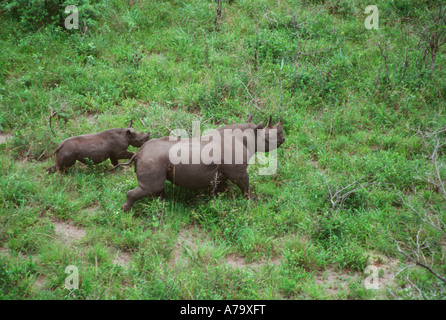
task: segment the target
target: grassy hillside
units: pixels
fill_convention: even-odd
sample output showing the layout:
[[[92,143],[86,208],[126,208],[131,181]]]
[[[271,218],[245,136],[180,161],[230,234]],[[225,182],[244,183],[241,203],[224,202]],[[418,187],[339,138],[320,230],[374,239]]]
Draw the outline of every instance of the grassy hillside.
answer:
[[[12,0],[0,2],[0,298],[5,299],[446,299],[446,215],[445,118],[446,75],[444,10],[437,1],[379,0],[373,2],[379,8],[379,30],[365,28],[367,1],[353,0],[260,1],[241,0],[223,1],[220,15],[217,1],[203,0],[178,1],[98,0],[61,1],[63,7],[74,4],[79,8],[79,29],[66,30],[58,1]],[[286,143],[279,148],[277,173],[267,176],[257,175],[260,163],[249,167],[251,188],[260,200],[246,201],[235,184],[218,196],[186,190],[167,183],[165,199],[141,199],[125,214],[121,209],[127,191],[138,185],[133,166],[110,172],[110,161],[92,167],[78,163],[64,174],[46,174],[45,169],[54,163],[54,157],[48,157],[64,138],[126,126],[131,118],[137,131],[150,131],[152,137],[166,136],[174,128],[191,130],[192,121],[201,121],[201,130],[244,121],[250,112],[256,122],[283,116]],[[67,265],[79,269],[79,289],[66,289]]]

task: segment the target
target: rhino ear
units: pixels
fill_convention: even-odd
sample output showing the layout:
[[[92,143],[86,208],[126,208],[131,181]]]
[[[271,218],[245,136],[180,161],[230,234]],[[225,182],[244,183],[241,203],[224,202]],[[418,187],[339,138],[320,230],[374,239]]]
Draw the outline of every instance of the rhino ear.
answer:
[[[133,122],[131,119],[128,126],[128,128],[131,128],[133,124]]]
[[[126,136],[129,138],[133,138],[135,135],[135,133],[133,129],[130,128],[126,130]]]
[[[256,126],[254,129],[255,131],[263,128],[263,123],[261,120]]]
[[[283,125],[282,116],[280,116],[279,123],[278,121],[277,125]]]
[[[266,127],[268,128],[272,128],[272,116],[270,116]]]
[[[247,119],[247,123],[251,123],[253,116],[252,114],[249,114]]]

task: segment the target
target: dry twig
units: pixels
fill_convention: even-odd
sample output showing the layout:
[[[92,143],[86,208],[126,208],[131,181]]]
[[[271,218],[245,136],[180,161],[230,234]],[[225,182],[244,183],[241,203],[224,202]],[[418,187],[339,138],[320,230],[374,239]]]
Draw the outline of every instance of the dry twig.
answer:
[[[411,256],[402,250],[398,244],[397,245],[397,250],[402,254],[408,259],[414,263],[415,264],[411,266],[420,266],[426,269],[427,270],[437,278],[443,282],[445,285],[446,283],[446,278],[439,275],[430,267],[426,265],[426,264],[419,261],[419,256],[420,252],[416,253],[417,257],[415,260],[412,256]],[[417,247],[418,251],[420,249],[418,246],[419,244],[417,243]]]
[[[349,196],[356,191],[370,185],[374,184],[377,181],[366,182],[368,183],[361,184],[360,181],[364,180],[364,179],[373,175],[377,172],[384,169],[387,165],[373,172],[358,179],[333,193],[328,184],[323,174],[319,168],[319,173],[320,173],[324,181],[330,196],[331,208],[331,213],[334,214],[334,218],[336,217],[337,211],[342,205]],[[349,190],[348,189],[354,187],[352,186],[359,185]]]

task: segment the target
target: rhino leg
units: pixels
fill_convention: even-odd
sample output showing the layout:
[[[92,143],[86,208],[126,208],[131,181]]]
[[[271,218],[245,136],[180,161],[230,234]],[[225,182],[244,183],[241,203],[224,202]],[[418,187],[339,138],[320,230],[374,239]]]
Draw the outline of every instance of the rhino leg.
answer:
[[[212,194],[220,193],[226,191],[228,187],[228,181],[227,177],[223,174],[222,173],[218,173],[216,180],[211,182],[211,188]]]
[[[57,171],[57,169],[56,165],[54,165],[46,169],[46,172],[51,173],[53,173]]]
[[[237,185],[240,189],[244,197],[251,200],[252,196],[251,191],[249,185],[249,176],[246,170],[246,167],[242,168],[235,168],[233,167],[228,169],[223,172],[226,177]]]
[[[148,192],[140,187],[136,187],[138,188],[133,189],[128,192],[127,193],[127,200],[122,207],[123,211],[125,212],[129,210],[134,203],[135,202],[140,199],[144,197],[152,195],[152,196],[157,197],[163,198],[164,196],[164,190],[162,190],[158,192]]]
[[[218,183],[215,191],[218,193],[226,191],[228,187],[228,184],[226,178],[223,179],[218,181]]]
[[[134,203],[136,201],[146,196],[152,195],[153,196],[158,196],[163,195],[164,187],[166,179],[166,167],[164,170],[160,170],[155,166],[154,166],[142,173],[141,173],[144,168],[142,166],[141,170],[138,166],[137,174],[138,182],[139,186],[138,187],[127,192],[127,200],[122,207],[123,211],[128,211]]]
[[[140,187],[135,188],[127,192],[127,199],[122,208],[124,211],[128,211],[130,209],[134,202],[146,196],[150,195],[150,192],[148,192]]]
[[[110,160],[114,167],[115,166],[119,164],[118,160],[123,159],[129,159],[133,157],[134,153],[130,152],[129,152],[126,150],[110,157]]]
[[[240,189],[243,195],[246,199],[251,199],[252,197],[251,191],[249,185],[249,177],[247,173],[245,173],[245,174],[238,177],[235,181],[236,184]]]
[[[70,155],[66,155],[62,153],[58,153],[56,157],[56,162],[55,166],[57,170],[64,172],[65,170],[66,169],[74,165],[76,161],[76,159],[75,157]]]

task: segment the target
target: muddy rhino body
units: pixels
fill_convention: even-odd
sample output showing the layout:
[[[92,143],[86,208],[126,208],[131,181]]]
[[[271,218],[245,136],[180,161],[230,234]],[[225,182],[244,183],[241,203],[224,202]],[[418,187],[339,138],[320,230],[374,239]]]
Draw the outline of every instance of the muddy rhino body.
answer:
[[[126,150],[130,146],[140,147],[151,138],[149,133],[138,133],[132,128],[117,128],[103,131],[99,133],[86,134],[69,138],[61,142],[54,153],[56,156],[55,165],[47,169],[47,172],[62,171],[74,165],[77,160],[83,163],[90,163],[97,164],[109,159],[113,165],[117,165],[119,159],[130,159],[134,154]]]
[[[247,171],[248,161],[257,151],[266,152],[280,146],[285,140],[283,134],[282,119],[276,126],[272,126],[272,118],[264,129],[262,123],[256,124],[250,123],[236,124],[217,129],[222,139],[215,142],[211,139],[199,142],[200,150],[199,154],[202,154],[203,148],[211,149],[210,146],[221,150],[219,161],[206,163],[200,158],[198,163],[193,162],[193,151],[190,152],[188,163],[171,163],[171,148],[180,144],[188,144],[188,150],[192,150],[193,139],[186,139],[179,141],[169,141],[169,137],[153,139],[144,144],[132,159],[135,163],[135,170],[139,186],[127,193],[127,200],[121,208],[125,211],[129,210],[135,201],[150,195],[163,195],[165,181],[168,180],[181,187],[189,189],[211,188],[217,191],[223,191],[227,185],[227,181],[231,181],[237,185],[246,198],[251,198],[252,196],[249,186],[249,177]],[[224,130],[234,130],[238,129],[242,132],[248,132],[240,141],[242,148],[235,149],[235,137],[223,135]],[[278,141],[272,149],[269,145],[269,131],[274,128],[277,134],[274,138]],[[258,139],[263,140],[265,148],[261,150],[256,148]],[[250,137],[255,141],[254,148],[246,143]],[[242,153],[241,157],[242,161],[236,162],[237,152]],[[216,142],[219,145],[211,145]]]

